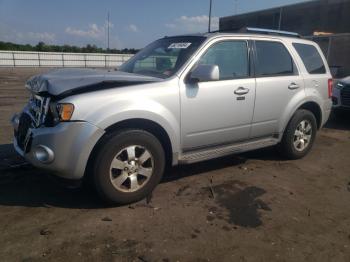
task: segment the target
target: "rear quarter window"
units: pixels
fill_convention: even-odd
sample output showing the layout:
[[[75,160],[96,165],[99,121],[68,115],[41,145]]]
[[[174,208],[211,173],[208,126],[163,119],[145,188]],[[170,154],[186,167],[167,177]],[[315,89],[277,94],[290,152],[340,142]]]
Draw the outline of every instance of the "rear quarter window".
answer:
[[[309,74],[324,74],[326,73],[326,69],[323,61],[318,51],[315,46],[306,44],[294,43],[293,44],[294,48],[295,48],[302,60]]]

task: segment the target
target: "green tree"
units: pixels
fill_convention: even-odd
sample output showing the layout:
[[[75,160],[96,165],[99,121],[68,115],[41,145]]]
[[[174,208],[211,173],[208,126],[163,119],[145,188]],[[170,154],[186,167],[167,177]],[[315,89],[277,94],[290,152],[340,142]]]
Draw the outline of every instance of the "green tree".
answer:
[[[132,48],[132,49],[125,48],[121,50],[117,49],[112,49],[108,50],[98,47],[95,45],[88,44],[84,47],[73,46],[65,44],[66,45],[48,45],[41,41],[37,45],[33,46],[29,44],[22,45],[9,42],[4,42],[0,41],[0,50],[13,51],[29,51],[52,52],[60,52],[83,53],[111,53],[116,54],[120,53],[127,54],[135,54],[138,50]]]

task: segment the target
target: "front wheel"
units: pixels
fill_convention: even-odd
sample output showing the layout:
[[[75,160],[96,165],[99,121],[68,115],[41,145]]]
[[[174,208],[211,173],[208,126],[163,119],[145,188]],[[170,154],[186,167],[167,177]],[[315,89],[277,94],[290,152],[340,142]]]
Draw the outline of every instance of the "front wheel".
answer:
[[[313,113],[307,110],[297,110],[287,126],[282,140],[280,146],[282,153],[289,159],[299,159],[305,156],[309,152],[313,145],[316,136],[317,130],[317,125],[315,117]]]
[[[163,147],[156,137],[146,131],[134,129],[128,129],[107,136],[99,146],[98,152],[94,162],[94,167],[93,176],[96,188],[99,194],[106,200],[111,203],[120,204],[126,204],[138,201],[148,196],[160,181],[164,172],[165,160]]]

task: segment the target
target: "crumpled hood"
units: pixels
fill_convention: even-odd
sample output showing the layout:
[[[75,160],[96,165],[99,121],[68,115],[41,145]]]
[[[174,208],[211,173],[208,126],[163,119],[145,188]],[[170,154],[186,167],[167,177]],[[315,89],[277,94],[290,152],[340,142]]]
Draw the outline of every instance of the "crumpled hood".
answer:
[[[119,87],[141,84],[162,81],[162,79],[112,70],[88,69],[69,69],[57,69],[41,75],[34,76],[27,81],[26,86],[30,91],[36,94],[47,94],[53,96],[67,96],[79,93],[94,91],[108,88]]]

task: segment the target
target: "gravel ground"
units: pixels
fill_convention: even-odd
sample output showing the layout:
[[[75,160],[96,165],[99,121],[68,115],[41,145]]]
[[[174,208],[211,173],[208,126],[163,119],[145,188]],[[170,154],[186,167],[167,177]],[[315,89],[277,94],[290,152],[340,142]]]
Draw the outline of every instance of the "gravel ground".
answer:
[[[11,115],[22,108],[28,96],[23,83],[29,76],[48,69],[1,69],[0,72],[0,261],[191,261],[350,261],[350,123],[348,115],[332,119],[319,133],[313,149],[305,159],[294,161],[283,161],[273,148],[170,169],[162,182],[155,190],[152,198],[129,206],[107,207],[90,191],[65,189],[46,172],[27,165],[14,153],[11,144],[12,131],[8,121]]]

